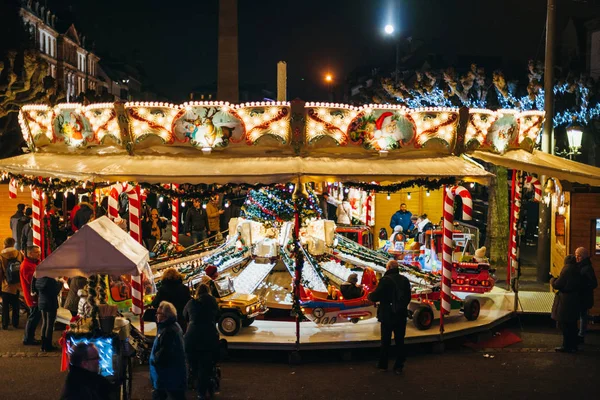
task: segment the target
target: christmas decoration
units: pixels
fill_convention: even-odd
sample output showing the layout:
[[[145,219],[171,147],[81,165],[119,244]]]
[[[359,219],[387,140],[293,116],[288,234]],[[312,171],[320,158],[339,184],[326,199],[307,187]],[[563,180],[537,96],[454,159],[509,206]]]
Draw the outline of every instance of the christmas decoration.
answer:
[[[294,202],[292,198],[293,185],[276,185],[256,190],[249,190],[246,201],[242,209],[243,216],[249,219],[270,224],[294,220]],[[317,197],[311,189],[308,190],[309,195],[307,199],[300,199],[299,209],[303,222],[311,218],[320,218],[322,211],[319,206],[319,202]]]
[[[420,187],[429,190],[437,190],[443,186],[456,184],[457,180],[455,177],[448,177],[446,178],[435,179],[423,178],[410,180],[395,184],[385,185],[381,185],[373,183],[348,182],[344,182],[343,186],[350,188],[355,188],[366,192],[387,193],[394,193],[407,188],[416,187]]]

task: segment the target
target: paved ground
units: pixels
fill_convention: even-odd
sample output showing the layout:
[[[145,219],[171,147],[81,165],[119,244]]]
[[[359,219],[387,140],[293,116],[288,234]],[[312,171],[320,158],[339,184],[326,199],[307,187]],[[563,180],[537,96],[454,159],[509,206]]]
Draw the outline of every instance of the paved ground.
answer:
[[[569,397],[595,398],[600,392],[600,330],[591,332],[582,352],[575,354],[557,354],[552,349],[560,343],[561,338],[548,317],[529,317],[512,320],[495,330],[508,329],[520,336],[524,341],[503,349],[484,349],[476,352],[463,346],[466,340],[476,340],[475,336],[448,342],[444,354],[434,354],[428,345],[411,346],[405,374],[401,376],[376,371],[373,366],[378,352],[371,349],[354,350],[351,354],[332,351],[306,352],[302,354],[303,362],[300,366],[289,366],[286,352],[231,352],[229,359],[222,363],[223,374],[222,389],[218,399],[288,399],[387,398],[402,396],[417,396],[471,399],[511,399],[532,398],[556,399]],[[0,331],[0,399],[57,399],[66,375],[60,372],[58,354],[42,355],[35,348],[20,346],[22,330]],[[134,399],[151,399],[147,365],[134,368]]]

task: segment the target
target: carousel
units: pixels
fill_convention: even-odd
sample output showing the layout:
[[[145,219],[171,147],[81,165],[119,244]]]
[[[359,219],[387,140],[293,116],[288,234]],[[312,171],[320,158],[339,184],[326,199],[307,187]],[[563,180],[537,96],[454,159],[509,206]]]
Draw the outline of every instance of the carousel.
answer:
[[[29,150],[25,154],[0,161],[0,168],[14,194],[18,187],[30,187],[34,212],[34,242],[49,252],[44,243],[44,205],[66,192],[87,193],[95,200],[108,196],[108,217],[118,222],[124,196],[128,199],[129,221],[123,226],[138,243],[142,240],[141,215],[146,196],[154,192],[171,200],[173,249],[152,266],[152,272],[131,277],[131,286],[141,289],[147,279],[159,285],[163,269],[173,266],[183,273],[190,287],[200,282],[209,266],[218,268],[222,310],[227,317],[218,326],[233,348],[278,348],[372,346],[378,343],[379,331],[373,304],[366,299],[390,259],[395,257],[414,288],[410,311],[415,326],[407,330],[407,341],[430,341],[485,329],[511,316],[515,293],[495,287],[494,273],[473,234],[461,224],[473,217],[470,183],[491,185],[493,176],[480,162],[501,164],[509,159],[522,172],[512,186],[515,200],[526,188],[541,194],[542,182],[528,172],[600,186],[599,169],[572,162],[567,166],[534,149],[544,120],[543,112],[533,111],[438,108],[409,108],[387,105],[353,106],[327,103],[263,102],[234,105],[222,102],[197,102],[180,104],[135,103],[32,105],[23,107],[18,118]],[[365,215],[367,230],[375,227],[374,199],[378,196],[418,187],[443,191],[439,207],[443,218],[420,244],[404,240],[382,249],[343,234],[348,227],[323,218],[317,195],[332,185],[360,192],[363,199],[353,213]],[[242,188],[246,197],[241,217],[231,219],[220,246],[195,254],[177,249],[186,204],[195,199],[206,202],[210,197]],[[516,201],[511,215],[510,271],[516,276],[518,248],[517,228],[520,212]],[[345,300],[338,289],[353,273],[362,285],[362,297]],[[143,290],[134,290],[131,307],[138,315],[144,308]],[[268,318],[272,310],[282,310],[289,318]],[[144,331],[150,335],[155,327],[149,322]],[[132,317],[133,323],[144,329],[144,323]]]

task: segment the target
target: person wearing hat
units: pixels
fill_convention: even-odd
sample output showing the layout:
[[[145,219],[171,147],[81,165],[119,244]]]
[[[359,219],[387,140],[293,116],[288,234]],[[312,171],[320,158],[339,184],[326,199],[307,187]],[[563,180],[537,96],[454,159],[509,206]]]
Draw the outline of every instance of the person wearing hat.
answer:
[[[391,242],[394,243],[398,241],[404,241],[405,237],[403,233],[403,229],[401,225],[396,225],[398,226],[394,227],[394,231],[390,239]]]
[[[346,282],[342,283],[340,287],[340,291],[343,297],[348,300],[353,299],[359,298],[363,295],[363,291],[362,287],[358,283],[358,277],[356,273],[351,273],[348,277]]]
[[[205,269],[205,274],[202,278],[201,283],[209,286],[211,293],[214,297],[220,297],[214,281],[217,280],[219,275],[217,267],[213,265],[208,265]]]

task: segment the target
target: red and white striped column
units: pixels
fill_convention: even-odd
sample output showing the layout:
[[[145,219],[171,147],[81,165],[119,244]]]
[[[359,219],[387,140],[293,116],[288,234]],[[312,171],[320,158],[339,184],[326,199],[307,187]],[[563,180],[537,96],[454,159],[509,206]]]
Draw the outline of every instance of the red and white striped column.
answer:
[[[9,198],[12,199],[16,199],[17,197],[17,188],[16,181],[13,179],[11,179],[9,183]]]
[[[44,258],[44,253],[43,238],[44,234],[42,225],[44,209],[43,204],[43,199],[42,192],[36,189],[32,189],[32,212],[33,240],[33,244],[41,249],[42,259]]]
[[[173,201],[171,206],[172,210],[172,235],[171,239],[173,244],[179,244],[179,215],[180,205],[178,197],[173,196],[171,200]],[[172,191],[179,189],[179,184],[172,184]]]
[[[117,184],[112,187],[109,194],[109,216],[113,219],[118,218],[119,194],[124,193],[128,194],[129,204],[129,232],[131,237],[140,243],[142,242],[141,227],[141,223],[140,219],[141,211],[140,190],[139,186],[133,186],[126,183],[121,185]],[[132,311],[134,314],[141,315],[143,311],[143,275],[132,276]],[[143,333],[143,322],[141,328]]]
[[[462,210],[462,220],[472,220],[473,206],[471,195],[466,188],[459,186],[455,186],[444,190],[444,203],[443,216],[444,220],[443,229],[443,245],[441,299],[440,326],[440,333],[444,332],[444,316],[450,313],[451,309],[452,259],[453,247],[452,242],[454,211],[454,200],[457,195],[461,197],[463,205]]]
[[[519,220],[522,200],[521,174],[520,170],[513,173],[512,186],[513,200],[511,208],[511,216],[509,246],[509,272],[507,275],[507,283],[510,287],[511,278],[516,277],[518,264],[519,253],[519,249],[517,241]],[[540,181],[536,178],[532,176],[527,176],[525,179],[525,184],[532,185],[534,192],[534,201],[539,203],[542,199],[542,186]]]
[[[367,226],[371,226],[374,225],[374,207],[373,194],[369,194],[367,197],[366,202],[366,220],[365,222]]]

